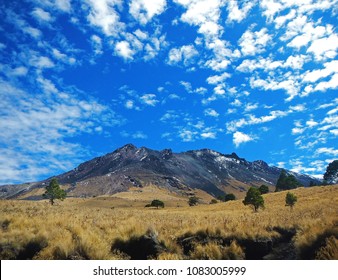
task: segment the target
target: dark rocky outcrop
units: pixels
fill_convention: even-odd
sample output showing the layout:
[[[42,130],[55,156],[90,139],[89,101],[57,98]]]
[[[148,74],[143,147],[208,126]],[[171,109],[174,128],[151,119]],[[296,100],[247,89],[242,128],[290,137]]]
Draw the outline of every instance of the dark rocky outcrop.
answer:
[[[159,241],[156,232],[152,230],[148,230],[145,235],[137,236],[132,236],[129,240],[116,239],[113,243],[111,249],[112,252],[119,252],[125,254],[130,257],[131,260],[142,260],[153,259],[157,257],[158,255],[166,250],[164,243]]]

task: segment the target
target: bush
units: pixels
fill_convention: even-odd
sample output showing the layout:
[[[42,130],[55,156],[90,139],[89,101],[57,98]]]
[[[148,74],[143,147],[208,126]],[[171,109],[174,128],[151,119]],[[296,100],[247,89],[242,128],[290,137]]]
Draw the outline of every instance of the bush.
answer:
[[[199,198],[195,196],[191,196],[193,197],[190,197],[188,202],[189,206],[194,206],[198,204]]]
[[[210,204],[217,204],[219,202],[215,199],[211,199]]]
[[[285,202],[286,202],[285,206],[290,206],[291,208],[291,210],[297,201],[297,196],[295,194],[288,192],[286,195]]]
[[[153,207],[160,208],[164,208],[164,202],[160,200],[156,199],[152,201],[151,204],[148,204],[144,207]]]
[[[265,194],[269,193],[269,189],[268,186],[267,186],[263,184],[264,185],[262,185],[258,188],[260,192],[262,195]]]
[[[221,195],[218,196],[218,199],[224,202],[230,201],[232,200],[236,200],[236,196],[234,194],[230,193],[229,194]]]

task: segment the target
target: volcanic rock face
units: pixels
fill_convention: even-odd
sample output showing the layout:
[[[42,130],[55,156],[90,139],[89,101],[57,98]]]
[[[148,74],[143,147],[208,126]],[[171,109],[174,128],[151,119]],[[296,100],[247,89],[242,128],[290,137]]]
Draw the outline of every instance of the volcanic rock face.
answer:
[[[141,187],[151,185],[162,187],[173,191],[187,193],[194,188],[201,189],[215,196],[228,192],[236,193],[245,191],[251,186],[259,186],[263,184],[274,186],[282,169],[270,166],[262,160],[249,162],[235,154],[223,154],[209,149],[195,150],[179,153],[174,153],[169,149],[158,151],[149,149],[145,147],[138,148],[130,143],[110,153],[83,163],[71,171],[56,176],[60,184],[69,186],[68,195],[73,196],[89,196],[111,194],[127,190],[131,187]],[[34,188],[44,187],[49,183],[49,179],[40,182],[22,185],[4,186],[0,187],[0,197],[6,198],[15,197]],[[314,178],[304,175],[292,173],[306,187]]]

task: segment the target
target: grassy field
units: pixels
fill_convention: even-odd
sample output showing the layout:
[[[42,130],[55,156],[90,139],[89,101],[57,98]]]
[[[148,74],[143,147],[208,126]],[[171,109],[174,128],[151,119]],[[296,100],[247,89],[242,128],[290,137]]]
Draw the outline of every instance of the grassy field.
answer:
[[[149,187],[143,190],[134,189],[127,193],[121,193],[116,195],[82,199],[78,198],[69,198],[52,206],[46,201],[0,200],[0,259],[138,259],[142,258],[157,259],[338,259],[338,185],[322,187],[302,188],[291,191],[298,196],[298,201],[293,209],[284,205],[286,192],[272,193],[264,195],[265,209],[254,213],[250,207],[243,205],[242,200],[231,201],[226,203],[206,204],[189,207],[185,198],[163,190]],[[162,199],[166,205],[165,209],[144,208],[145,203],[149,203],[153,199]],[[199,192],[205,202],[209,202],[211,197]]]

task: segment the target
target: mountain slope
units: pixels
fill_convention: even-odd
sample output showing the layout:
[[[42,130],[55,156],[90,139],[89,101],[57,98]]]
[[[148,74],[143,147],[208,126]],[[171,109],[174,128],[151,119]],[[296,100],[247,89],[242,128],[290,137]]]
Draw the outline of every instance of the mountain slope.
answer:
[[[112,194],[127,190],[131,187],[141,187],[151,185],[165,188],[179,193],[188,194],[195,188],[216,196],[225,192],[240,194],[245,191],[251,186],[259,186],[264,183],[273,189],[282,169],[275,167],[271,167],[262,160],[251,162],[239,157],[234,153],[226,155],[209,149],[195,150],[179,153],[174,153],[169,149],[158,151],[149,149],[145,147],[138,148],[131,144],[127,144],[111,153],[101,156],[80,164],[77,168],[57,176],[58,181],[67,188],[68,195],[79,197]],[[0,197],[7,198],[17,197],[36,188],[42,188],[48,184],[49,179],[35,183],[0,187]],[[312,181],[317,180],[305,175],[289,172],[293,174],[305,187]]]

